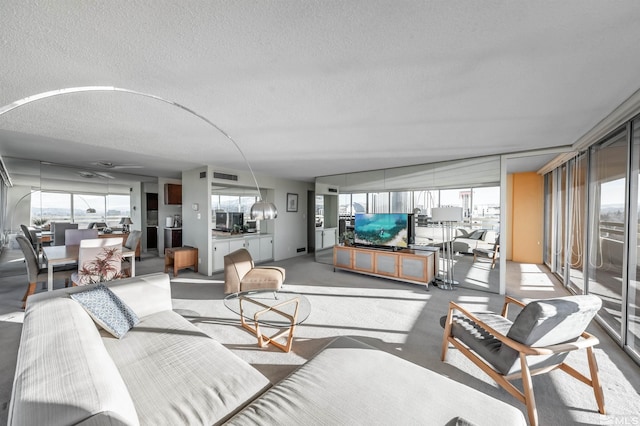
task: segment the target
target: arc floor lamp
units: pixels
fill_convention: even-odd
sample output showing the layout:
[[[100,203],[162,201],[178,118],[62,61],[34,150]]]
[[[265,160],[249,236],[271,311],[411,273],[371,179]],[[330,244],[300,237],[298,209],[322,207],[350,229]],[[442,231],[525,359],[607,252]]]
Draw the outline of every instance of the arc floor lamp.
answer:
[[[129,89],[109,86],[84,86],[78,87],[67,88],[44,92],[23,98],[0,108],[0,116],[12,110],[33,102],[51,97],[74,93],[89,92],[121,92],[145,97],[157,100],[172,105],[185,111],[204,121],[219,132],[232,143],[241,155],[247,166],[255,184],[258,197],[258,201],[252,205],[250,212],[251,218],[259,220],[274,219],[277,217],[277,207],[272,203],[262,200],[261,191],[254,173],[245,155],[233,138],[227,133],[214,123],[202,115],[191,109],[179,103],[154,95]]]

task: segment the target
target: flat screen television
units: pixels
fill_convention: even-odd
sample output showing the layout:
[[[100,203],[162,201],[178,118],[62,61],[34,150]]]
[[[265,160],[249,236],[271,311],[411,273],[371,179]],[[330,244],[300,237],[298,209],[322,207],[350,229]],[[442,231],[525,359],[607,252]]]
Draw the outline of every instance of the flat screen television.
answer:
[[[354,232],[354,244],[359,245],[386,248],[406,248],[413,242],[415,229],[413,215],[404,213],[378,213],[374,214],[356,213],[355,217]]]

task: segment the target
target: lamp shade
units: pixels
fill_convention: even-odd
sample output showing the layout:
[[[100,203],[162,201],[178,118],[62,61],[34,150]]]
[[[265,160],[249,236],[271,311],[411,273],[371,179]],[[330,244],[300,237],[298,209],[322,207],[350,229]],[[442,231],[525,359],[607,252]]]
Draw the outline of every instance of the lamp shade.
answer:
[[[92,214],[96,213],[96,209],[90,207],[86,209],[86,213],[88,214]]]
[[[462,222],[462,207],[441,207],[439,208],[431,208],[432,218],[433,222]]]
[[[124,225],[131,225],[133,223],[131,219],[128,217],[124,217],[120,220],[119,224]]]
[[[277,216],[277,210],[276,206],[272,203],[260,200],[251,206],[250,213],[252,219],[261,220],[275,219]]]

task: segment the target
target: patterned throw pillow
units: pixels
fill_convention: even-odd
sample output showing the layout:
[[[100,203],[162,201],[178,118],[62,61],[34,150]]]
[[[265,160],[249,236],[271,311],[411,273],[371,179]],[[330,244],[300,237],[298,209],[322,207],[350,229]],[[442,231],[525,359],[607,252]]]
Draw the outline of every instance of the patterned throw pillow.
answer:
[[[139,319],[133,310],[128,306],[115,294],[103,284],[97,284],[88,290],[71,294],[71,298],[78,302],[86,310],[96,323],[103,327],[108,332],[118,339],[122,338],[132,327],[139,323]]]

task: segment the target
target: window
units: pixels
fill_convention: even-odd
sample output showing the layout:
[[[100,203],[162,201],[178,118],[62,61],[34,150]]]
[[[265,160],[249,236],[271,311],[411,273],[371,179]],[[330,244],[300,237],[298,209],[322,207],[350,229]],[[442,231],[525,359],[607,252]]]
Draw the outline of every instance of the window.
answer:
[[[472,198],[470,221],[473,229],[487,229],[499,231],[500,209],[500,186],[493,186],[495,187],[475,188],[471,189]]]
[[[569,286],[578,294],[583,294],[585,290],[583,269],[585,265],[585,243],[587,212],[586,206],[587,192],[587,158],[586,154],[582,154],[569,163],[569,192],[568,227],[567,231],[568,235],[568,249],[567,258],[569,270]]]
[[[109,222],[106,213],[105,196],[101,196],[86,194],[73,194],[72,200],[73,202],[73,222],[78,224],[79,229],[87,228],[90,223],[95,222],[107,222],[108,227],[114,227],[118,224],[120,217],[117,218],[117,220]]]
[[[245,222],[250,219],[251,206],[257,202],[257,196],[235,195],[212,194],[211,199],[212,213],[213,227],[215,227],[216,211],[225,212],[240,212],[244,213],[243,219]]]
[[[413,212],[411,192],[406,192],[390,192],[390,213],[411,213]]]
[[[413,203],[414,209],[421,209],[417,216],[430,217],[431,215],[431,209],[439,205],[439,191],[420,190],[422,191],[413,191]],[[422,225],[424,221],[419,221],[419,224]]]
[[[368,193],[368,209],[367,213],[389,213],[389,192],[380,192],[378,193]]]
[[[589,292],[603,298],[603,308],[600,312],[601,317],[616,335],[620,337],[622,308],[624,243],[625,235],[625,216],[627,157],[627,132],[622,132],[602,144],[592,147],[590,193],[589,197],[592,222],[589,238],[590,242],[589,250],[588,285]]]
[[[31,222],[33,223],[34,219],[39,219],[43,225],[53,222],[68,222],[72,221],[71,201],[71,194],[67,193],[45,192],[36,191],[31,196]]]
[[[109,227],[120,227],[119,223],[122,217],[130,217],[130,196],[114,194],[105,195],[87,194],[75,194],[59,192],[45,192],[35,191],[31,196],[31,222],[40,224],[44,226],[53,222],[70,222],[77,223],[80,229],[86,228],[91,222],[106,222]]]
[[[106,197],[106,210],[107,208],[106,218],[108,226],[112,227],[119,226],[120,220],[125,217],[131,217],[131,209],[130,207],[131,203],[129,195],[121,195],[111,194]]]

